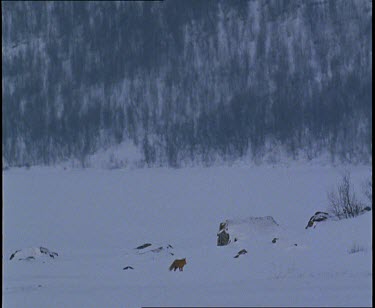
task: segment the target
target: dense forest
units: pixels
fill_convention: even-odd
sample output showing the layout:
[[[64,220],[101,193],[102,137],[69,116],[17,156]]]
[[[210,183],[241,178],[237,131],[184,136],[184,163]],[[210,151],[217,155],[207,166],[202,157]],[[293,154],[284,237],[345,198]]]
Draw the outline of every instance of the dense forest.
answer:
[[[88,155],[122,142],[131,141],[142,150],[145,164],[179,167],[183,161],[211,163],[217,157],[229,162],[245,156],[257,160],[276,147],[282,147],[294,159],[302,152],[308,160],[327,152],[333,161],[370,162],[372,150],[372,0],[275,0],[253,1],[238,0],[226,1],[199,0],[177,1],[168,0],[159,2],[85,1],[2,1],[2,58],[3,164],[13,166],[51,164],[70,159],[79,159],[83,164]]]

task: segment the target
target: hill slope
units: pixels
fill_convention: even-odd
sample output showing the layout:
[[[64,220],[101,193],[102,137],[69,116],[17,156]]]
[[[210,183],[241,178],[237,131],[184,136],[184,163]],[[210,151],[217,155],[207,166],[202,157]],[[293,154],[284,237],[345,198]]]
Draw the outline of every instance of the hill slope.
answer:
[[[326,210],[326,192],[340,180],[341,168],[293,165],[289,167],[255,167],[211,168],[112,170],[66,170],[55,168],[10,169],[4,173],[4,247],[3,264],[4,274],[3,293],[5,307],[103,307],[186,306],[371,306],[372,290],[372,212],[353,219],[323,222],[314,229],[305,229],[307,221],[316,210]],[[248,228],[236,228],[242,232],[237,242],[221,247],[216,247],[216,234],[222,221],[230,219],[239,225],[253,221],[250,217],[263,217],[271,215],[278,225],[270,234],[269,228],[257,222]],[[53,258],[35,256],[33,260],[8,259],[16,250],[33,251],[41,245],[59,254]],[[361,182],[370,175],[369,167],[349,167],[358,196]],[[188,260],[183,272],[171,272],[167,269],[174,259],[184,257]],[[278,232],[278,242],[271,243],[274,230]],[[234,258],[241,249],[247,249],[247,254]],[[146,243],[153,244],[143,249],[135,248]],[[134,269],[124,270],[128,265]]]

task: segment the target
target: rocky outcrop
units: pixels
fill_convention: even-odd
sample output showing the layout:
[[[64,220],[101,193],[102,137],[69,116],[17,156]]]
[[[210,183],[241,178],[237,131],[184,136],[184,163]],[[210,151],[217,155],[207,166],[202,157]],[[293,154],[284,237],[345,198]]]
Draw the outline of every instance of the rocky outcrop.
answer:
[[[139,246],[134,249],[136,249],[140,250],[148,247],[152,245],[151,243],[146,243],[144,244]]]
[[[238,258],[239,256],[247,253],[247,250],[245,249],[243,249],[239,251],[235,257],[234,255],[234,258]]]
[[[131,266],[127,266],[122,269],[124,270],[129,270],[129,269],[133,270],[134,268]]]
[[[155,248],[155,245],[150,243],[146,243],[144,244],[139,246],[135,248],[137,250],[137,254],[142,255],[142,254],[153,253],[159,253],[164,252],[168,254],[173,256],[174,255],[173,250],[173,246],[169,244],[168,244],[164,246],[159,246],[158,244]]]
[[[237,240],[242,239],[249,238],[253,240],[265,240],[270,237],[272,238],[279,235],[280,229],[278,224],[272,216],[257,217],[251,216],[250,217],[235,219],[228,219],[220,223],[217,241],[217,246],[223,246],[227,245],[232,242],[237,242]]]
[[[222,222],[219,227],[219,231],[217,234],[218,238],[217,241],[217,246],[224,246],[229,244],[230,240],[229,232],[228,234],[227,231],[227,224],[226,222]]]
[[[316,227],[316,222],[319,222],[327,220],[330,216],[328,213],[324,212],[317,211],[313,216],[312,216],[308,222],[307,226],[304,228],[307,229],[311,227]]]
[[[58,256],[58,253],[50,250],[48,248],[42,247],[35,247],[31,248],[27,248],[19,250],[17,250],[13,253],[11,255],[9,259],[11,260],[15,258],[19,260],[26,260],[28,261],[35,260],[38,258],[43,258],[41,257],[47,256],[51,258],[54,258]]]
[[[55,256],[58,256],[58,253],[50,251],[50,250],[44,247],[41,247],[39,248],[41,253],[49,256],[52,258],[55,258]]]

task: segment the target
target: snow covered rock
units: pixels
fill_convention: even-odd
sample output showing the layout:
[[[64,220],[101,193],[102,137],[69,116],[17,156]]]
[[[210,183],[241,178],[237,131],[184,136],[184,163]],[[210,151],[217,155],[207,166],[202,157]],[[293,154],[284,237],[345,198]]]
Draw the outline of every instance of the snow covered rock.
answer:
[[[307,229],[310,227],[316,227],[316,222],[319,222],[324,221],[332,217],[328,214],[329,213],[323,212],[318,211],[312,216],[308,222],[307,226],[304,228]]]
[[[52,258],[55,258],[53,257],[58,256],[58,253],[50,251],[50,250],[44,247],[39,247],[41,253],[49,256]]]
[[[130,269],[132,270],[135,269],[131,266],[127,266],[123,268],[123,270],[127,270]]]
[[[243,249],[239,251],[235,257],[234,255],[234,258],[238,258],[240,255],[248,253],[247,252],[247,250],[245,249]]]
[[[48,249],[44,247],[30,247],[32,248],[27,248],[19,250],[17,250],[13,253],[11,254],[10,259],[11,260],[15,258],[19,260],[25,260],[29,261],[43,258],[47,256],[51,258],[55,258],[59,254]]]
[[[137,247],[135,248],[139,250],[140,250],[148,247],[152,245],[151,243],[146,243]]]
[[[218,246],[222,246],[227,245],[233,241],[234,242],[241,239],[249,238],[253,239],[258,240],[264,237],[266,238],[278,236],[279,232],[279,226],[272,216],[256,217],[250,216],[250,217],[238,219],[228,219],[224,222],[220,223],[220,229],[217,234],[218,238],[217,243]]]
[[[217,242],[217,246],[224,246],[229,244],[229,234],[225,231],[229,230],[226,228],[228,227],[226,222],[222,222],[219,227],[219,231],[217,234],[218,237]]]
[[[164,246],[160,245],[156,245],[156,246],[150,243],[146,243],[144,244],[139,246],[135,248],[137,250],[137,254],[146,254],[150,253],[152,254],[164,252],[165,254],[174,255],[173,250],[173,246],[169,244],[168,244]]]

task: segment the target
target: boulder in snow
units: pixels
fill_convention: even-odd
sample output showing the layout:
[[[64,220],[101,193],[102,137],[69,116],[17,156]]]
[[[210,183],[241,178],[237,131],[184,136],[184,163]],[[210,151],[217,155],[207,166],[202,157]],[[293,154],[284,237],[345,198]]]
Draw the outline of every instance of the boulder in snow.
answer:
[[[319,222],[327,220],[331,216],[328,213],[324,212],[317,211],[313,216],[312,216],[308,222],[307,226],[304,228],[307,229],[310,227],[316,227],[316,222]]]
[[[159,253],[163,252],[170,255],[174,255],[172,245],[168,244],[165,246],[156,246],[150,243],[146,243],[142,245],[137,247],[137,254],[142,255],[142,254],[153,253]]]
[[[227,228],[227,224],[226,222],[222,222],[219,227],[219,231],[217,234],[218,237],[217,242],[217,246],[224,246],[229,244],[230,239],[229,234],[225,231],[229,230]]]
[[[127,266],[123,268],[123,270],[127,270],[130,269],[132,270],[135,269],[131,266]]]
[[[49,256],[52,258],[55,258],[53,257],[58,256],[58,253],[50,251],[50,250],[44,247],[41,247],[39,248],[41,253]]]
[[[235,257],[234,255],[234,258],[238,258],[240,255],[248,253],[247,252],[247,250],[245,249],[243,249],[239,251]]]
[[[264,237],[275,236],[279,234],[279,227],[278,223],[274,220],[272,216],[256,217],[251,217],[236,219],[228,219],[224,222],[220,223],[219,231],[217,234],[218,238],[217,243],[218,246],[228,245],[231,241],[232,238],[234,243],[238,240],[246,238],[250,238],[254,240],[259,240]]]
[[[10,259],[11,260],[15,258],[19,260],[25,260],[29,261],[39,259],[44,257],[47,256],[51,258],[55,258],[59,254],[48,249],[44,247],[33,247],[31,248],[27,248],[19,250],[17,250],[13,253],[11,254]]]
[[[146,248],[152,245],[151,243],[146,243],[142,245],[141,245],[135,248],[139,250],[142,249]]]

